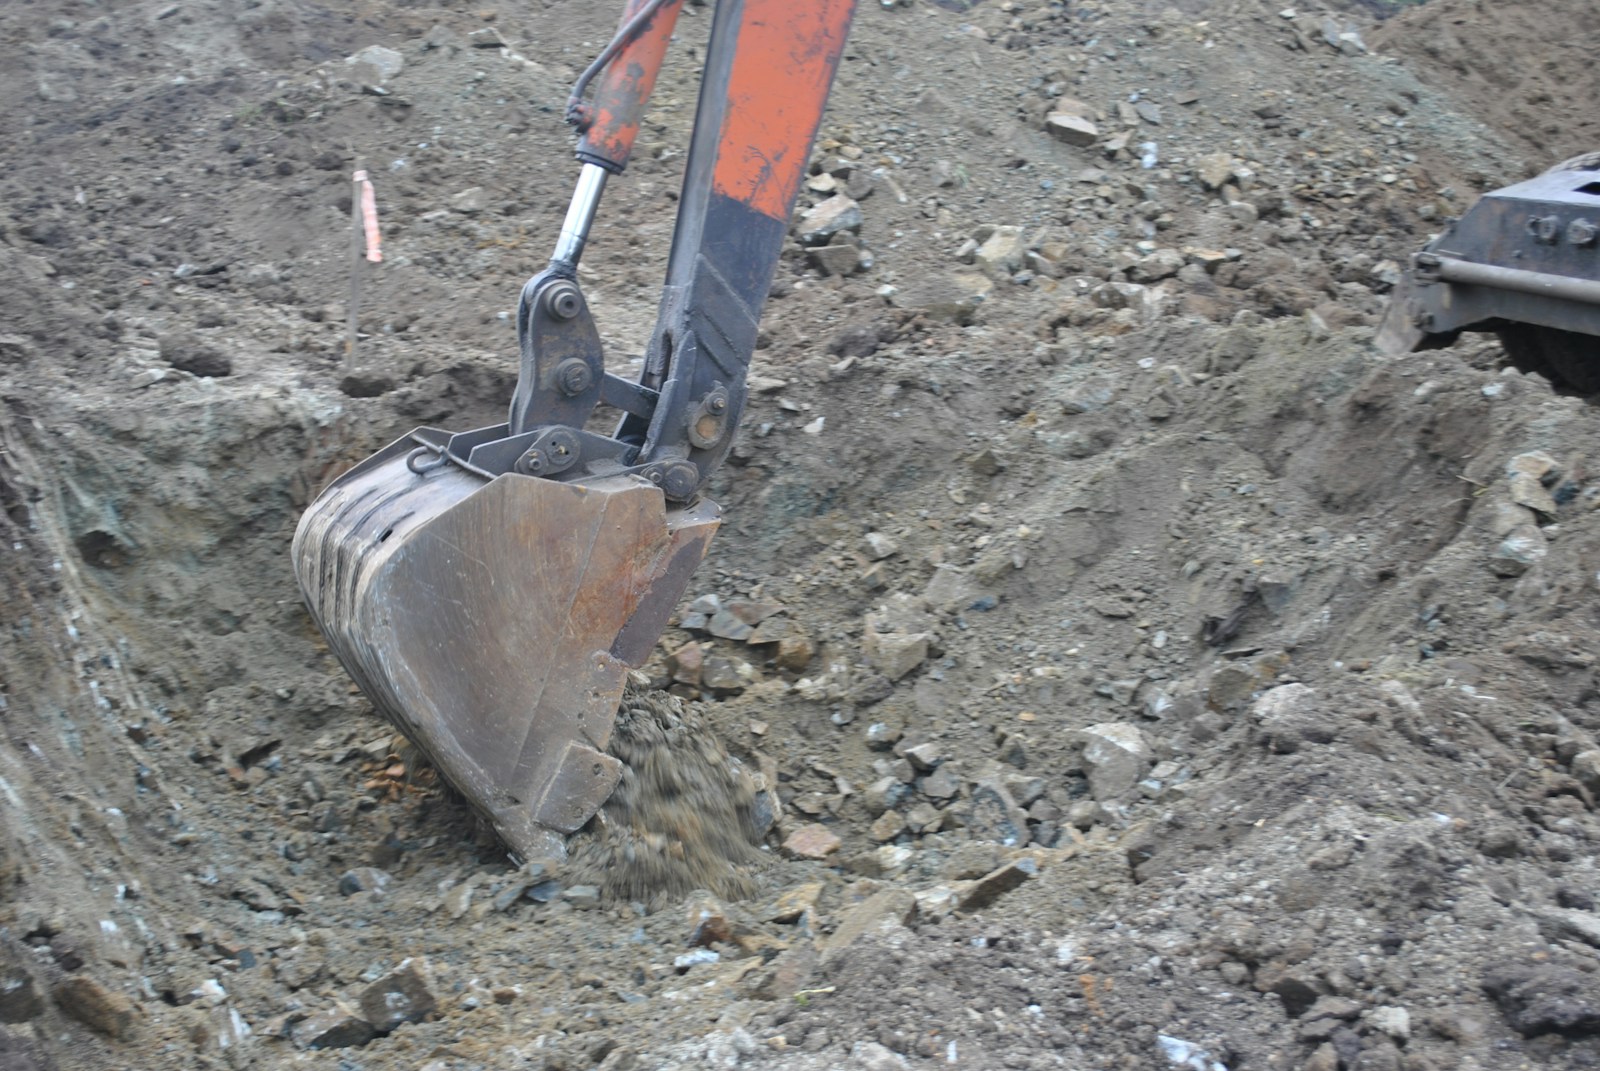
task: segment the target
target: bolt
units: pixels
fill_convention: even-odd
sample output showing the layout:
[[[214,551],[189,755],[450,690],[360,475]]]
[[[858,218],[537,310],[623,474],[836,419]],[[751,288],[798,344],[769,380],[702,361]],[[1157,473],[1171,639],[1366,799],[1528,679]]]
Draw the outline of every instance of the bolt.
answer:
[[[567,320],[573,319],[582,311],[583,305],[581,296],[577,288],[573,283],[563,280],[552,285],[546,292],[545,301],[547,310],[558,319]]]
[[[1585,247],[1594,245],[1600,237],[1600,227],[1588,219],[1580,218],[1571,222],[1567,229],[1566,235],[1568,242],[1576,246]]]
[[[716,395],[711,398],[709,402],[709,408],[712,412],[721,413],[727,409],[728,401],[726,397],[721,395]]]
[[[522,469],[531,474],[536,474],[547,468],[548,460],[543,451],[537,447],[526,452],[522,459]]]
[[[587,363],[579,358],[568,358],[559,364],[556,371],[556,380],[558,388],[562,393],[570,397],[574,397],[585,392],[593,383],[592,371]]]
[[[1542,244],[1554,244],[1559,240],[1560,232],[1560,225],[1559,220],[1555,215],[1530,217],[1527,224],[1528,233],[1538,242]]]

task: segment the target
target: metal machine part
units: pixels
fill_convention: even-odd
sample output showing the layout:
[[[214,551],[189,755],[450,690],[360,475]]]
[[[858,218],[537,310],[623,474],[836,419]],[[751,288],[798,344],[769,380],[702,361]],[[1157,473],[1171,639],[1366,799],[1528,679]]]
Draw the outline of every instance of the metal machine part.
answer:
[[[1566,161],[1538,177],[1487,194],[1415,257],[1392,297],[1375,342],[1390,355],[1452,344],[1463,330],[1498,332],[1513,365],[1548,377],[1556,386],[1586,394],[1600,392],[1600,271],[1600,153]]]
[[[618,35],[576,86],[569,114],[581,128],[579,179],[550,265],[523,286],[517,313],[522,368],[505,423],[461,432],[419,427],[331,483],[302,516],[291,552],[308,607],[338,658],[378,709],[410,737],[522,858],[561,855],[563,838],[593,817],[621,772],[606,750],[628,668],[644,662],[716,531],[720,511],[699,495],[731,446],[746,395],[745,380],[758,322],[853,12],[854,0],[720,0],[712,23],[702,86],[658,320],[638,383],[605,372],[601,342],[575,272],[609,177],[623,171],[683,0],[628,0]],[[611,435],[589,430],[590,417],[603,405],[620,413]],[[592,79],[593,100],[579,99]]]

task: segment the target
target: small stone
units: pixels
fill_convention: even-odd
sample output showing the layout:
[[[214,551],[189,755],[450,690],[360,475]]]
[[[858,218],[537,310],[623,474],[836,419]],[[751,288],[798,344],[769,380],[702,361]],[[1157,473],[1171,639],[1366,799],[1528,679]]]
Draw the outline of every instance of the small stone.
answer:
[[[990,842],[1011,847],[1025,847],[1030,839],[1026,812],[1021,809],[1005,786],[999,780],[985,779],[974,784],[965,812],[966,833],[973,840]]]
[[[766,920],[778,923],[794,923],[808,912],[814,911],[824,887],[819,881],[800,885],[787,890],[776,900],[765,916]]]
[[[1560,474],[1560,464],[1550,455],[1543,451],[1532,451],[1516,455],[1507,464],[1506,471],[1507,477],[1514,477],[1519,474],[1524,474],[1542,482],[1553,474]]]
[[[738,694],[757,680],[758,675],[751,664],[740,659],[722,656],[714,656],[706,659],[703,667],[701,683],[703,687],[722,695]]]
[[[715,594],[708,594],[698,597],[685,608],[687,613],[704,615],[708,617],[715,614],[721,610],[722,604],[720,597]]]
[[[1234,159],[1229,153],[1214,153],[1201,156],[1196,160],[1195,176],[1206,189],[1219,189],[1233,179]]]
[[[583,910],[592,909],[599,906],[601,899],[599,887],[592,885],[574,885],[561,891],[560,896],[561,900],[576,909]]]
[[[1075,828],[1086,831],[1098,824],[1105,824],[1110,817],[1102,804],[1093,800],[1078,800],[1070,806],[1067,813],[1067,820]]]
[[[67,1015],[106,1036],[118,1039],[126,1038],[132,1032],[135,1016],[135,1007],[127,997],[106,987],[87,975],[73,975],[54,985],[52,996],[57,1004]]]
[[[336,1002],[333,1006],[296,1023],[290,1032],[293,1042],[298,1048],[315,1050],[363,1046],[377,1036],[377,1031],[352,1008],[341,1002]]]
[[[901,755],[909,761],[915,769],[924,773],[934,770],[943,760],[942,749],[937,742],[929,741],[900,749]]]
[[[1079,147],[1092,146],[1099,136],[1098,128],[1095,122],[1082,116],[1057,111],[1051,113],[1046,120],[1046,129],[1051,135],[1067,144]]]
[[[691,641],[678,648],[668,656],[667,667],[673,681],[691,687],[700,686],[704,662],[704,650],[698,642]]]
[[[78,100],[78,91],[69,79],[54,75],[41,75],[36,84],[38,96],[43,100],[54,103],[72,103]]]
[[[795,631],[779,640],[777,655],[775,661],[780,668],[796,672],[804,671],[815,656],[815,647],[811,639],[802,632]]]
[[[824,245],[838,232],[858,232],[864,220],[859,204],[846,194],[836,194],[802,213],[798,234],[802,243],[813,246]]]
[[[1544,534],[1536,525],[1526,524],[1512,530],[1490,555],[1489,566],[1495,574],[1504,577],[1515,577],[1523,575],[1530,568],[1544,559],[1548,554],[1548,545]]]
[[[898,728],[883,722],[875,722],[869,725],[865,733],[865,741],[869,747],[875,750],[882,751],[892,748],[902,737],[902,731]]]
[[[450,206],[454,211],[466,215],[476,215],[484,211],[488,206],[488,193],[480,187],[472,187],[459,192],[450,198]]]
[[[1049,786],[1043,777],[1015,774],[1005,774],[1002,779],[1005,786],[1019,807],[1027,808],[1043,797]]]
[[[1154,252],[1137,260],[1129,270],[1129,277],[1136,282],[1147,283],[1157,281],[1177,275],[1185,264],[1185,257],[1175,249],[1159,249]]]
[[[1130,793],[1147,772],[1153,762],[1153,755],[1147,739],[1138,727],[1128,723],[1108,723],[1089,727],[1077,735],[1084,745],[1083,756],[1091,793],[1098,802],[1116,800]]]
[[[400,52],[383,46],[373,45],[362,49],[346,58],[346,63],[357,69],[357,78],[365,84],[381,85],[398,75],[404,67],[404,58]]]
[[[870,833],[873,839],[881,843],[893,840],[905,831],[906,825],[904,817],[895,810],[886,810],[873,822],[870,828]]]
[[[1592,796],[1600,796],[1600,750],[1592,749],[1577,753],[1570,762],[1571,773]]]
[[[341,895],[350,896],[360,892],[369,892],[380,895],[392,882],[392,878],[383,870],[373,867],[359,867],[345,872],[340,878],[338,887]]]
[[[279,911],[282,907],[281,901],[273,891],[262,882],[247,878],[236,883],[231,893],[231,897],[242,902],[253,911]]]
[[[807,260],[825,276],[849,276],[861,271],[865,265],[862,250],[852,241],[841,242],[836,239],[827,245],[812,248],[807,251]]]
[[[1015,889],[1036,875],[1038,871],[1037,863],[1032,858],[1023,858],[1007,864],[985,875],[958,897],[957,910],[968,912],[980,910],[988,906],[1004,894]]]
[[[376,398],[393,391],[398,385],[398,380],[390,372],[379,370],[357,369],[340,377],[339,390],[348,397],[357,398]]]
[[[973,472],[983,477],[994,477],[1005,469],[1006,465],[991,448],[984,448],[974,455],[968,463]]]
[[[1020,228],[1013,226],[995,226],[991,235],[974,252],[974,263],[985,271],[999,274],[1010,275],[1021,269],[1026,245]]]
[[[754,632],[753,626],[725,607],[710,618],[706,629],[712,636],[737,642],[747,640]]]
[[[1154,125],[1161,125],[1162,120],[1160,106],[1152,102],[1146,101],[1135,102],[1134,108],[1137,116],[1145,122]]]
[[[853,1061],[850,1071],[904,1071],[910,1067],[905,1058],[897,1053],[876,1042],[857,1042],[852,1046],[850,1056]]]
[[[748,645],[759,646],[779,643],[786,638],[799,632],[798,624],[786,617],[772,617],[756,625],[755,630],[745,641]]]
[[[892,557],[900,551],[899,543],[892,537],[884,533],[874,531],[866,534],[865,538],[868,548],[868,556],[873,560],[880,560]]]
[[[813,823],[796,828],[783,842],[783,850],[792,857],[800,859],[821,860],[838,851],[842,843],[840,837],[825,826]]]
[[[916,911],[917,903],[915,895],[905,889],[892,888],[879,891],[844,914],[833,934],[823,944],[819,961],[824,966],[868,934],[907,925]]]
[[[994,280],[981,273],[957,273],[947,277],[929,275],[906,281],[890,298],[896,307],[918,312],[931,320],[962,325],[971,323],[978,309],[994,289]]]
[[[910,791],[905,782],[893,776],[885,776],[867,786],[863,793],[863,801],[870,813],[876,816],[896,806],[907,798]]]
[[[953,763],[943,763],[939,767],[922,779],[919,786],[923,794],[937,800],[948,800],[958,795],[962,785],[962,778],[956,773]]]
[[[371,984],[362,992],[359,1001],[362,1016],[380,1033],[388,1033],[402,1023],[423,1021],[437,1006],[437,999],[432,991],[432,980],[425,961],[407,958],[392,971]]]
[[[451,919],[460,919],[465,915],[471,904],[473,893],[473,886],[471,881],[463,881],[452,887],[444,896],[441,907]]]
[[[1553,518],[1557,512],[1557,504],[1538,477],[1526,472],[1518,471],[1509,477],[1511,498],[1514,503],[1549,518]]]
[[[0,981],[0,1022],[11,1024],[27,1022],[35,1018],[43,1012],[46,1005],[30,974],[8,972]]]
[[[846,694],[846,699],[851,703],[858,706],[870,706],[888,699],[894,692],[894,684],[889,678],[881,674],[869,674],[853,683]]]
[[[1312,1054],[1302,1066],[1302,1071],[1338,1071],[1340,1064],[1337,1050],[1331,1042],[1323,1042]]]
[[[1364,1017],[1371,1026],[1397,1042],[1403,1043],[1409,1040],[1411,1033],[1409,1012],[1403,1008],[1395,1006],[1379,1006],[1368,1011]]]
[[[718,943],[731,943],[734,935],[734,923],[729,919],[726,907],[711,896],[695,896],[688,904],[688,919],[690,931],[686,944],[689,948],[706,947]]]
[[[930,637],[927,633],[878,632],[869,625],[864,634],[863,652],[867,659],[891,681],[899,680],[923,664],[928,656]]]
[[[944,822],[944,813],[927,803],[918,803],[905,814],[907,828],[912,832],[920,835],[938,832]]]

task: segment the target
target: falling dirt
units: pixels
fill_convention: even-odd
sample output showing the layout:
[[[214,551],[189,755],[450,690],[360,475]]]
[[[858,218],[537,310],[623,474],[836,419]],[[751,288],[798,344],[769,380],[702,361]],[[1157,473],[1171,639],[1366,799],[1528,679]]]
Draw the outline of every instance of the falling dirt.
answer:
[[[21,1068],[633,1069],[1158,1068],[1425,1071],[1600,1066],[1600,681],[1600,497],[1597,410],[1511,369],[1492,338],[1394,360],[1372,349],[1372,331],[1402,262],[1479,194],[1593,146],[1592,3],[1434,0],[1377,23],[1364,2],[863,3],[800,207],[846,195],[863,221],[817,245],[796,226],[763,321],[740,438],[712,488],[727,523],[622,712],[615,745],[632,769],[566,864],[513,859],[354,690],[301,607],[287,552],[300,511],[327,480],[419,423],[461,430],[501,421],[515,378],[514,300],[553,247],[575,171],[561,107],[618,13],[574,0],[485,8],[298,0],[60,3],[0,6],[0,136],[0,579],[0,1065]],[[689,4],[629,173],[612,183],[580,276],[616,371],[635,370],[656,311],[709,9]],[[376,183],[384,262],[350,261],[351,170],[360,158]]]
[[[772,797],[725,749],[708,723],[673,696],[631,689],[625,694],[608,751],[625,763],[622,779],[589,833],[581,833],[569,847],[572,865],[562,869],[578,883],[593,882],[605,895],[625,901],[672,902],[697,889],[743,900],[761,888],[751,871],[761,857],[757,849],[774,818]]]

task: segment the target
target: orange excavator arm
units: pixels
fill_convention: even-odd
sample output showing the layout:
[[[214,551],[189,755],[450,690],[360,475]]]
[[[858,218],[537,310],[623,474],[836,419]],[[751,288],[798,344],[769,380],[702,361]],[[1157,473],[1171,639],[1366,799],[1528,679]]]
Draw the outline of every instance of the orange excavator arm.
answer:
[[[418,428],[331,483],[302,516],[291,552],[308,607],[336,655],[373,703],[418,745],[522,858],[561,856],[565,837],[588,821],[613,790],[621,767],[606,750],[628,669],[645,661],[715,533],[720,513],[702,492],[733,440],[746,399],[746,376],[761,313],[853,12],[854,0],[720,0],[716,8],[657,324],[636,382],[609,373],[576,270],[608,179],[624,171],[683,0],[628,0],[618,34],[575,87],[567,115],[581,130],[579,179],[551,263],[524,286],[517,309],[521,367],[506,423],[469,431]],[[587,430],[600,406],[619,413],[611,435]]]

